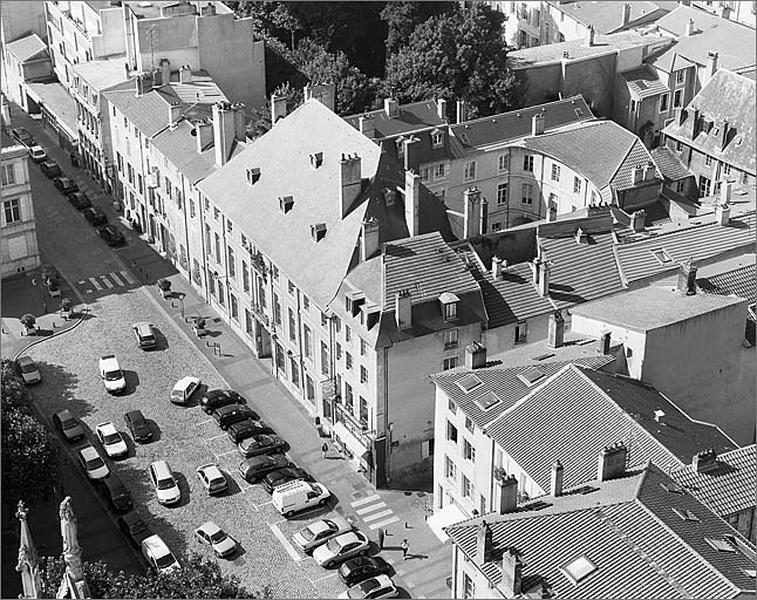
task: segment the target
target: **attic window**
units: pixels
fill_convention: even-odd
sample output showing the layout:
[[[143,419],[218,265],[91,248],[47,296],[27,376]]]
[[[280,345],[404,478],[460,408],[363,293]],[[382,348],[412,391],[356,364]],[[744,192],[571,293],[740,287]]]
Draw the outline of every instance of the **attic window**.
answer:
[[[325,237],[326,233],[326,223],[319,223],[317,224],[311,225],[311,236],[315,242],[318,242]]]
[[[696,522],[700,522],[700,520],[694,513],[689,510],[681,510],[677,508],[673,507],[672,509],[674,513],[676,513],[679,517],[685,521]]]
[[[400,136],[395,140],[396,150],[398,158],[402,158],[404,155],[404,140],[405,140],[404,136]]]
[[[431,132],[432,148],[438,148],[444,145],[444,133],[440,130],[437,129]]]
[[[753,579],[757,578],[757,570],[753,568],[745,568],[743,570],[746,576]]]
[[[500,402],[500,399],[494,392],[490,391],[476,399],[476,403],[484,410],[488,410],[495,405]]]
[[[536,382],[540,380],[546,376],[544,372],[539,369],[535,367],[528,367],[521,372],[517,376],[520,380],[528,386],[533,386]]]
[[[582,555],[560,568],[560,570],[575,586],[598,568],[586,557]]]
[[[705,538],[705,541],[712,546],[712,547],[720,552],[736,553],[737,552],[736,548],[724,538],[718,539],[709,538]]]
[[[581,117],[583,116],[583,112],[581,108],[579,107],[580,108],[575,108],[574,111],[577,117]]]
[[[293,208],[294,200],[293,196],[289,195],[290,196],[279,197],[279,201],[280,207],[281,212],[285,214],[289,212]]]
[[[664,265],[669,264],[673,262],[673,260],[670,256],[665,250],[660,248],[661,249],[656,249],[651,251],[654,256],[658,261],[659,263]]]
[[[671,493],[684,494],[683,488],[677,484],[672,481],[668,483],[660,483],[660,487],[664,490]]]
[[[396,200],[397,192],[394,190],[387,188],[383,189],[384,200],[385,206],[389,207],[394,205]]]
[[[348,313],[352,316],[356,316],[365,300],[365,294],[361,291],[350,291],[345,296],[345,308]]]
[[[461,388],[463,392],[467,394],[483,385],[483,382],[474,374],[469,374],[456,382],[456,385]]]
[[[254,167],[256,168],[247,169],[246,173],[248,182],[250,185],[254,185],[260,178],[261,175],[261,171],[259,167]]]
[[[457,311],[459,299],[456,295],[449,292],[444,292],[439,297],[439,301],[441,302],[443,310],[443,317],[445,321],[457,320]]]
[[[310,158],[311,166],[315,169],[319,168],[323,162],[323,152],[318,152],[316,153],[310,154]]]

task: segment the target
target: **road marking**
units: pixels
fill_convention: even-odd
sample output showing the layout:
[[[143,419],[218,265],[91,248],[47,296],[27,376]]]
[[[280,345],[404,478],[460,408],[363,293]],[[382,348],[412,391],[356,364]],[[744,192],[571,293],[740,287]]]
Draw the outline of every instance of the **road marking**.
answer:
[[[227,434],[223,433],[221,434],[213,437],[207,438],[204,439],[207,441],[212,441],[216,439],[227,437]]]
[[[363,517],[363,521],[367,522],[374,521],[383,517],[389,516],[394,512],[390,509],[388,509],[365,517]]]
[[[379,502],[379,503],[360,509],[356,511],[356,514],[360,515],[374,511],[379,509],[380,508],[386,507],[386,503],[384,502]]]
[[[370,503],[381,499],[378,494],[374,494],[374,495],[352,502],[351,506],[355,507]]]
[[[113,285],[107,277],[107,276],[104,275],[100,276],[100,277],[108,289],[110,289],[114,287]]]
[[[95,289],[99,291],[103,289],[97,280],[93,277],[89,277],[88,279],[92,284]]]
[[[271,529],[273,533],[281,543],[287,552],[292,558],[295,562],[299,562],[302,558],[297,552],[289,541],[281,531],[276,524],[269,524],[269,528]]]
[[[369,525],[369,530],[374,530],[380,527],[399,521],[398,517],[395,516],[388,519]]]
[[[334,572],[316,579],[311,579],[311,583],[315,584],[338,575],[338,571],[334,571]]]
[[[213,418],[209,418],[207,419],[206,419],[197,423],[198,425],[202,425],[209,422],[213,422],[214,420]]]
[[[216,455],[218,459],[219,458],[220,458],[227,455],[232,454],[237,452],[237,450],[230,450],[230,451]]]
[[[124,279],[125,280],[129,283],[132,284],[136,284],[137,282],[133,277],[133,276],[126,271],[124,270],[119,271],[119,272]]]
[[[269,501],[258,504],[255,504],[254,506],[259,509],[263,507],[273,503],[272,500],[269,500]]]
[[[128,285],[122,281],[119,276],[117,272],[111,272],[107,275],[109,275],[111,279],[113,279],[118,286],[123,286]]]

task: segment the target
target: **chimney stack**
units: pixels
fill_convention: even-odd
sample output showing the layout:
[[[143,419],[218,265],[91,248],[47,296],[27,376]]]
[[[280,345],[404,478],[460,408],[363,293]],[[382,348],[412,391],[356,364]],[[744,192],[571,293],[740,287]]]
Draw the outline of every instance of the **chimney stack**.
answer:
[[[245,142],[246,140],[246,125],[247,121],[244,110],[245,106],[243,103],[236,103],[231,105],[233,115],[234,129],[235,140]]]
[[[397,329],[403,331],[412,328],[412,296],[410,290],[403,290],[395,294],[395,316]]]
[[[384,109],[387,116],[391,118],[399,116],[399,105],[398,101],[392,98],[388,98],[384,100]]]
[[[164,58],[160,60],[159,65],[161,73],[161,81],[164,86],[170,83],[170,61]]]
[[[722,2],[721,1],[720,13],[720,17],[726,20],[730,20],[731,11],[731,7],[726,4]]]
[[[437,105],[437,113],[439,118],[443,120],[447,120],[447,101],[444,99],[437,99],[436,103]]]
[[[404,167],[406,171],[408,170],[419,171],[420,162],[419,151],[420,139],[412,135],[411,137],[403,140],[402,142],[404,149]]]
[[[168,104],[168,121],[169,125],[178,121],[181,116],[183,105],[179,100],[173,99],[171,100],[167,100]]]
[[[279,119],[286,117],[287,113],[287,99],[286,95],[274,93],[271,96],[271,118],[272,126],[276,124]]]
[[[728,135],[730,127],[728,119],[725,119],[719,123],[719,128],[720,132],[719,139],[721,150],[725,150],[728,140]]]
[[[216,167],[222,167],[229,159],[235,135],[235,127],[234,114],[228,102],[217,102],[212,108],[214,137],[215,155]]]
[[[499,279],[502,274],[502,259],[496,256],[493,256],[492,259],[491,274],[494,279]]]
[[[463,194],[464,198],[464,225],[465,237],[468,239],[479,236],[484,233],[481,229],[482,222],[481,199],[481,193],[476,186],[465,190]]]
[[[685,34],[688,37],[693,36],[696,30],[695,23],[693,19],[689,19],[686,29]]]
[[[532,116],[532,136],[536,136],[540,135],[544,133],[544,114],[539,113]]]
[[[540,255],[535,258],[533,262],[534,283],[537,287],[539,295],[543,297],[549,297],[549,282],[549,262]]]
[[[590,25],[587,30],[586,37],[587,46],[590,47],[594,46],[595,32],[594,27]]]
[[[627,449],[623,441],[604,447],[599,454],[597,479],[601,482],[615,478],[625,473],[625,467],[627,456]]]
[[[456,123],[464,122],[467,118],[467,104],[465,100],[459,99],[456,106]]]
[[[557,220],[557,205],[555,201],[549,198],[547,205],[546,222],[553,222]]]
[[[190,65],[182,65],[179,69],[179,83],[188,83],[192,81],[192,71]]]
[[[645,227],[646,217],[646,211],[642,209],[633,212],[631,216],[631,227],[634,232],[639,232],[644,231]]]
[[[513,598],[520,597],[522,592],[522,564],[517,554],[513,548],[508,548],[503,551],[500,566],[502,577],[500,583],[496,587],[504,598]]]
[[[704,85],[708,81],[714,76],[718,69],[718,65],[719,53],[716,51],[709,51],[707,55],[707,63],[705,80],[702,85]]]
[[[340,165],[340,214],[341,218],[345,217],[358,197],[362,189],[361,158],[356,154],[353,156],[342,154]]]
[[[195,123],[195,132],[197,147],[197,152],[201,153],[207,149],[213,142],[213,124],[207,120],[203,120]]]
[[[475,559],[478,564],[483,565],[491,560],[493,547],[492,532],[486,521],[482,520],[478,525],[476,535],[476,552]]]
[[[313,84],[312,83],[306,85],[304,89],[304,100],[306,101],[312,98],[316,99],[333,112],[335,109],[335,95],[336,91],[335,84],[331,83],[323,83]]]
[[[499,503],[496,512],[499,514],[505,514],[514,511],[517,507],[517,498],[518,486],[517,479],[512,475],[508,476],[505,476],[497,482],[499,487]]]
[[[632,185],[638,185],[643,179],[644,175],[643,166],[635,166],[632,170]]]
[[[597,349],[598,354],[603,355],[609,355],[611,346],[612,335],[610,331],[605,330],[600,333],[598,340]]]
[[[410,237],[416,237],[419,233],[419,207],[421,184],[421,179],[419,175],[413,171],[405,171],[405,218]]]
[[[487,358],[487,351],[485,346],[475,341],[474,341],[465,348],[465,367],[472,370],[485,367]]]
[[[563,466],[559,460],[555,460],[551,467],[550,494],[554,497],[562,496],[563,486],[563,473],[564,469]]]
[[[627,27],[631,20],[631,4],[627,2],[623,4],[622,27]]]
[[[678,293],[682,295],[696,295],[696,276],[698,268],[690,258],[689,260],[681,264],[678,277],[677,288]]]
[[[696,473],[705,473],[714,469],[717,468],[717,455],[713,447],[706,450],[695,454],[692,459],[692,466]]]
[[[374,138],[375,130],[373,117],[364,115],[359,117],[359,129],[361,133],[367,137]]]
[[[362,222],[361,249],[361,261],[364,262],[374,256],[378,252],[379,246],[379,220],[374,217],[370,217]]]
[[[651,181],[655,179],[656,173],[654,165],[650,162],[643,166],[643,181]]]
[[[547,345],[552,348],[557,348],[562,346],[564,342],[564,335],[565,323],[564,318],[560,310],[555,310],[550,316],[548,323],[548,338]]]
[[[731,209],[730,204],[723,201],[716,203],[715,209],[715,213],[716,221],[719,225],[724,226],[728,225],[730,221],[730,211]],[[721,185],[721,189],[727,185],[731,185],[733,182],[726,182]]]

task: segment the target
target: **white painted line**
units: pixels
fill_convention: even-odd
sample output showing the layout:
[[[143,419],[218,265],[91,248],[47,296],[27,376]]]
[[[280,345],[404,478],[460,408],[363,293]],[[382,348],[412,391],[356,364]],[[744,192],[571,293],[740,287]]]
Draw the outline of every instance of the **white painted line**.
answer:
[[[119,286],[123,286],[126,285],[119,277],[117,272],[111,272],[107,275]]]
[[[380,527],[399,521],[398,517],[394,516],[384,521],[382,521],[369,525],[369,530],[374,530]]]
[[[374,494],[374,495],[364,498],[355,501],[351,503],[351,506],[355,507],[370,503],[381,499],[378,494]]]
[[[216,439],[229,437],[226,435],[228,434],[223,433],[222,434],[208,438],[205,438],[206,441],[212,441]]]
[[[197,423],[199,425],[201,425],[209,422],[213,422],[214,420],[213,418],[209,418],[207,419],[206,419]],[[199,408],[198,406],[197,408]]]
[[[122,271],[119,271],[122,276],[127,282],[131,284],[135,284],[137,283],[133,276],[126,271],[124,270],[120,270]]]
[[[227,455],[237,453],[237,450],[230,450],[230,451],[215,455],[219,458],[220,458]]]
[[[99,291],[103,289],[102,287],[97,280],[93,277],[89,277],[88,279],[92,284],[95,289]]]
[[[338,571],[334,571],[329,574],[316,579],[311,579],[311,583],[315,584],[323,581],[330,578],[334,577],[338,575]]]
[[[365,508],[360,509],[356,511],[356,514],[360,515],[377,510],[380,508],[386,507],[386,503],[384,502],[380,502],[378,503]]]
[[[259,509],[270,504],[272,504],[272,500],[269,500],[269,501],[258,504],[255,504],[254,506]]]
[[[374,521],[383,517],[393,514],[393,512],[391,509],[387,509],[378,513],[372,514],[362,518],[366,522]]]
[[[110,289],[114,287],[113,285],[107,277],[107,276],[104,275],[100,277],[108,289]]]
[[[281,531],[276,524],[268,524],[273,533],[279,540],[287,552],[292,558],[295,562],[299,562],[302,558],[297,552],[292,545]]]

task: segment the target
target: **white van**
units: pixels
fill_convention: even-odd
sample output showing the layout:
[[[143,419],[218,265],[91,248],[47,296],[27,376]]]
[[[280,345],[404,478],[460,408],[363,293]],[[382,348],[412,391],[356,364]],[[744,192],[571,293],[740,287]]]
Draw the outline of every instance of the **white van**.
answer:
[[[142,541],[141,546],[142,553],[151,568],[160,573],[170,572],[181,567],[175,557],[168,547],[159,535],[155,534],[148,537]]]
[[[323,485],[319,483],[313,483],[302,481],[294,481],[275,488],[272,495],[272,501],[275,508],[284,516],[288,518],[292,516],[296,513],[311,508],[324,505],[330,496],[329,490]]]

